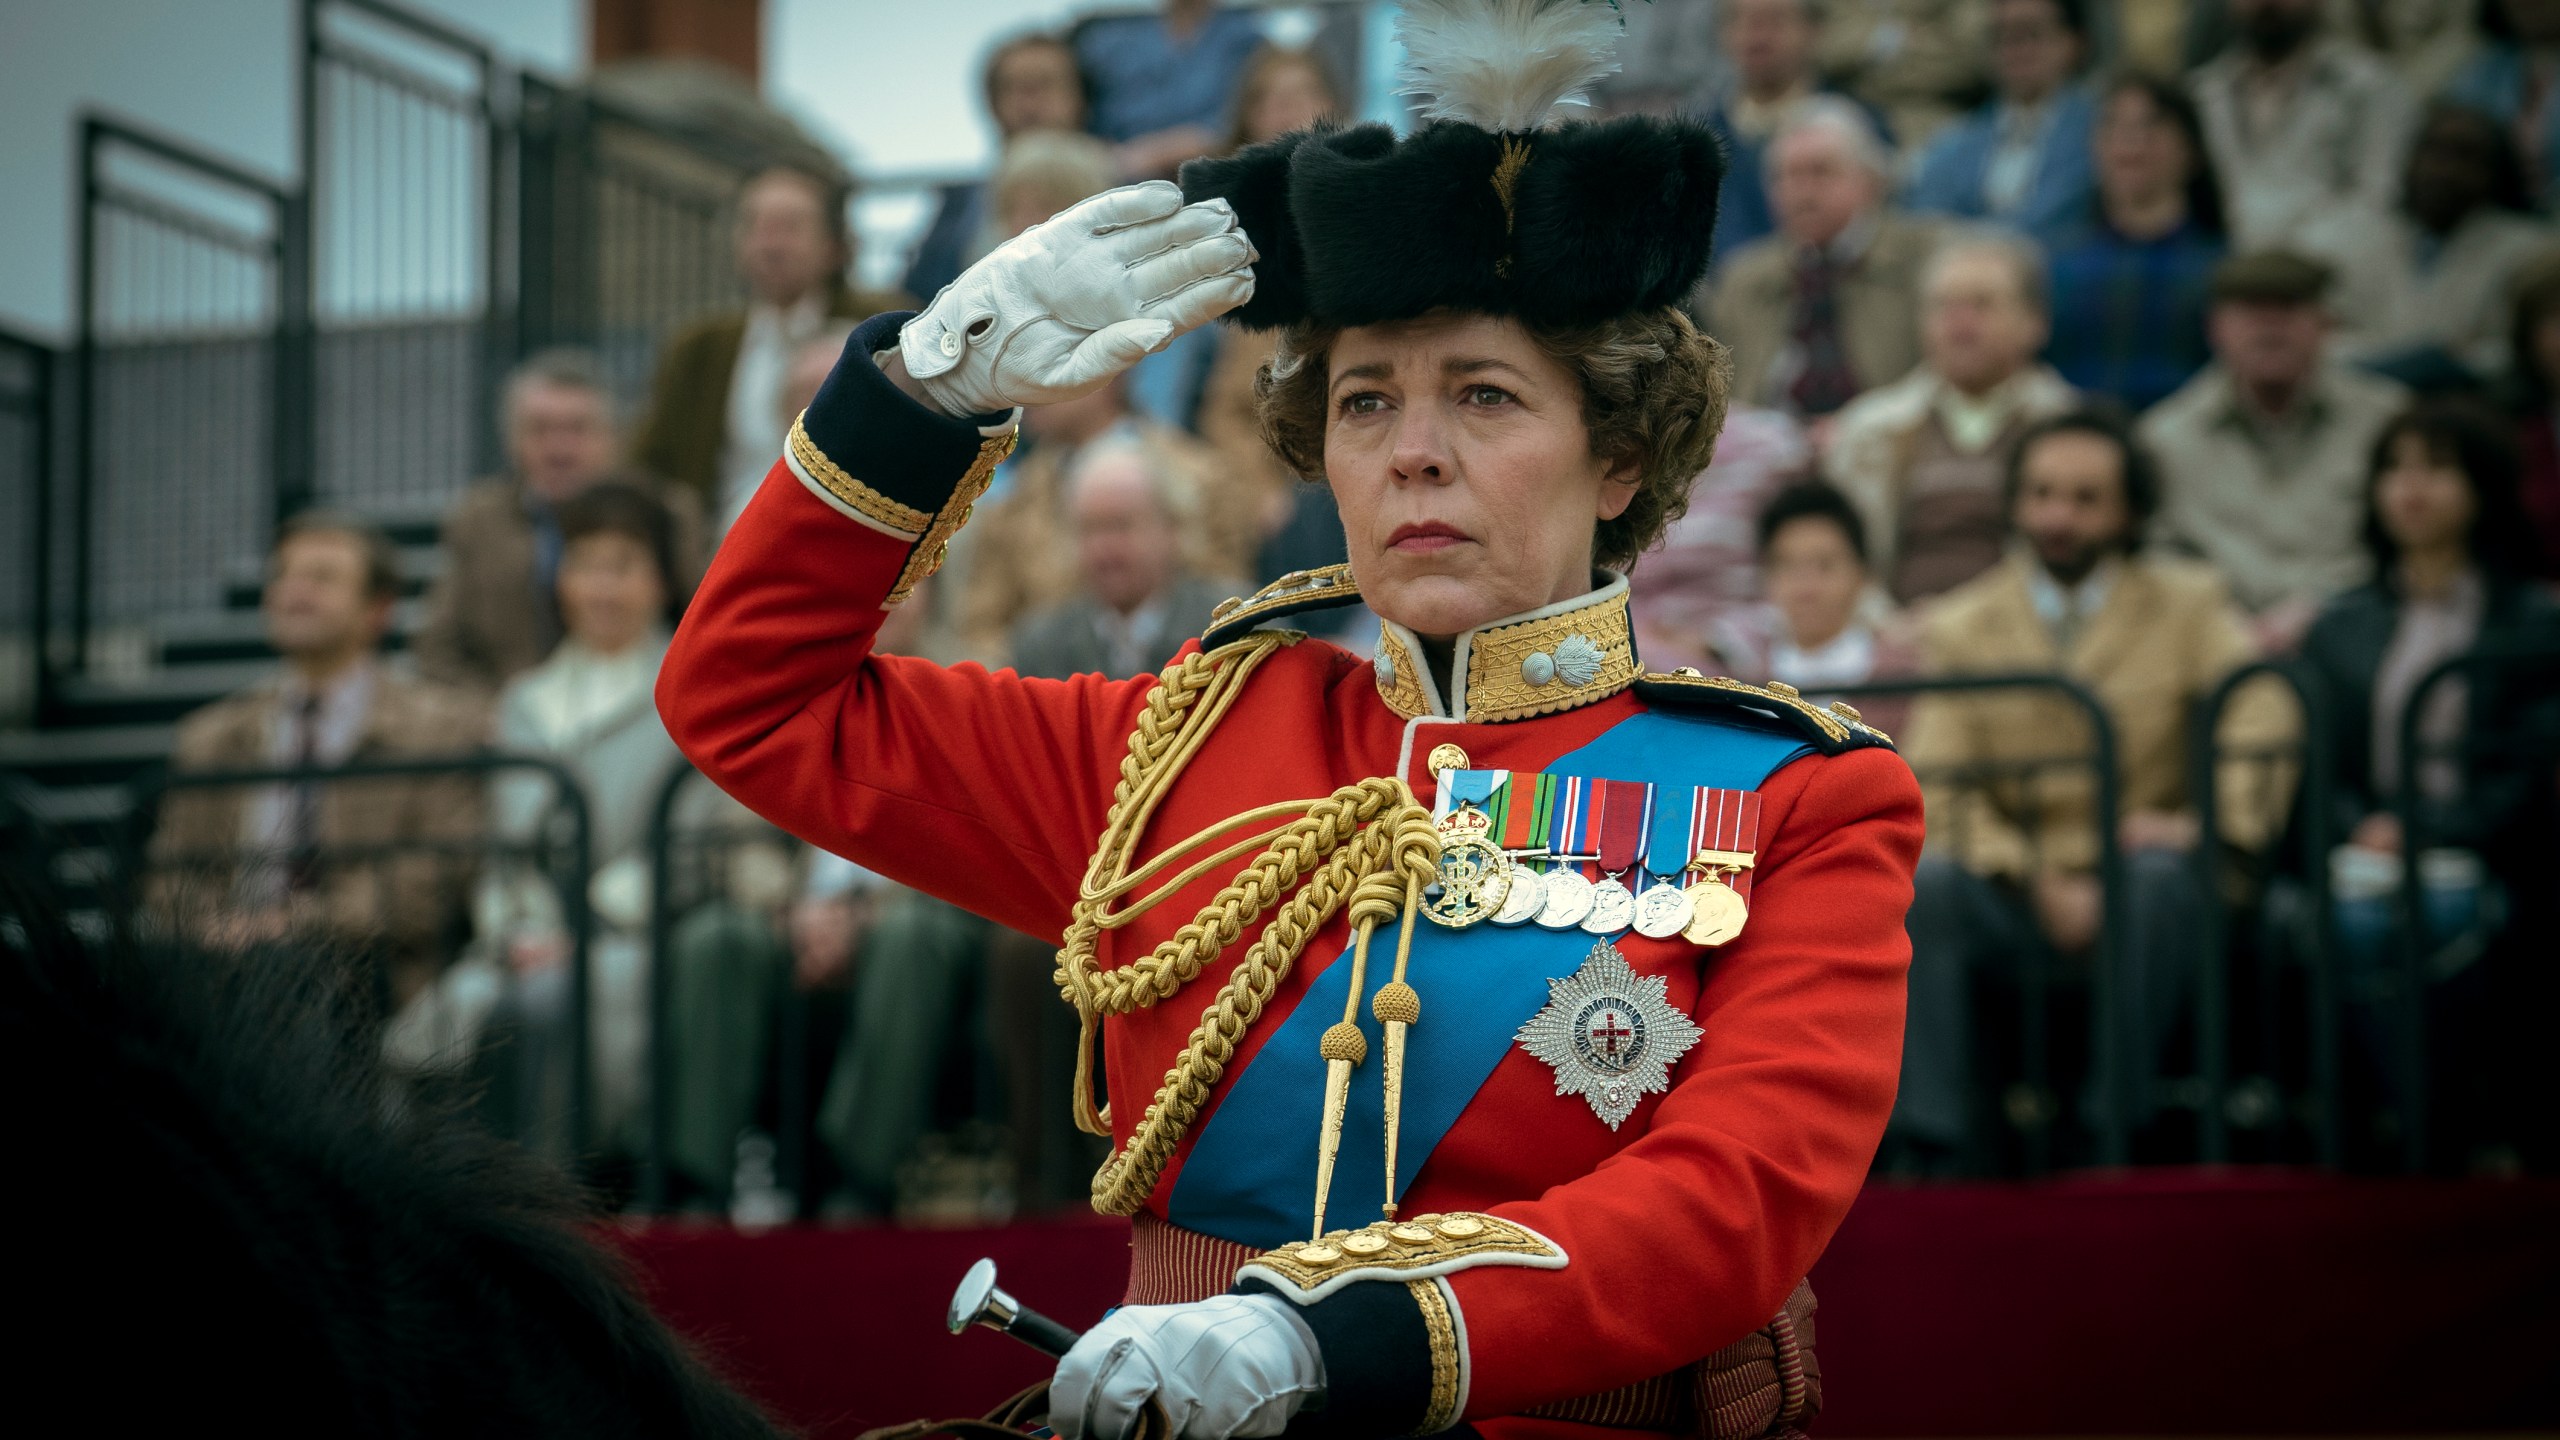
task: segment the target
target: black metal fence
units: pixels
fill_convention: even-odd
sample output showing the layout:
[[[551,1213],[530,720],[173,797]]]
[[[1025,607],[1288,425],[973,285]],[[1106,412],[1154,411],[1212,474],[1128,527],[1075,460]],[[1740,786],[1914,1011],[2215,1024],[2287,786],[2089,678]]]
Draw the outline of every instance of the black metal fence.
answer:
[[[256,552],[276,514],[274,499],[308,471],[290,419],[302,415],[295,356],[307,292],[295,196],[282,186],[171,138],[92,116],[81,125],[78,332],[75,372],[77,459],[67,504],[54,506],[50,522],[68,526],[68,664],[85,667],[94,630],[211,604],[226,566]]]
[[[41,710],[39,651],[45,630],[50,564],[44,520],[54,485],[57,356],[50,346],[0,330],[0,517],[0,533],[12,537],[0,551],[0,716],[19,704]]]

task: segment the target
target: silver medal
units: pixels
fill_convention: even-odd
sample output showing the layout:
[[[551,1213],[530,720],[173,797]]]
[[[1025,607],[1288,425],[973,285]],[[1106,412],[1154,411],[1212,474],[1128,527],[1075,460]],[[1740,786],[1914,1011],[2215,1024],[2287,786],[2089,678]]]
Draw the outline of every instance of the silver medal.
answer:
[[[1497,925],[1515,926],[1527,923],[1539,915],[1545,901],[1544,876],[1515,861],[1510,874],[1510,885],[1500,909],[1492,918]]]
[[[1689,923],[1694,909],[1683,888],[1657,877],[1656,882],[1636,898],[1633,927],[1639,934],[1649,938],[1662,939],[1677,935]]]
[[[1580,928],[1589,933],[1601,935],[1612,935],[1625,931],[1633,922],[1635,910],[1634,896],[1624,883],[1614,877],[1607,877],[1593,885],[1593,897],[1591,911],[1580,923]]]
[[[1559,930],[1575,929],[1592,910],[1594,886],[1575,866],[1563,865],[1546,873],[1542,881],[1543,901],[1535,921],[1543,927]]]
[[[1580,969],[1570,977],[1550,981],[1550,1002],[1516,1034],[1517,1043],[1556,1070],[1556,1095],[1579,1095],[1614,1132],[1631,1114],[1644,1094],[1668,1092],[1670,1070],[1696,1043],[1703,1031],[1669,1001],[1663,976],[1637,976],[1614,946],[1604,940],[1595,946]]]

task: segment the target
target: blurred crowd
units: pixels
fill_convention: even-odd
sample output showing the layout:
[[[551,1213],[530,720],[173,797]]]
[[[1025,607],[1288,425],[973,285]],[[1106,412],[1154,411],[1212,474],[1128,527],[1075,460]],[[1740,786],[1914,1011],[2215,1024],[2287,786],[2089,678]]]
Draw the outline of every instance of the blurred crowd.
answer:
[[[1929,792],[1903,1089],[1884,1163],[1915,1175],[1995,1167],[2004,1100],[1985,1001],[2034,976],[2087,983],[2101,942],[2115,951],[2127,1069],[2052,1102],[2071,1117],[2150,1133],[2175,1106],[2206,930],[2237,909],[2274,971],[2335,951],[2379,1148],[2391,1141],[2394,1013],[2452,1013],[2473,1115],[2452,1164],[2536,1164],[2500,1038],[2542,988],[2560,925],[2534,875],[2560,850],[2560,730],[2545,669],[2447,663],[2560,642],[2560,0],[1711,0],[1637,18],[1709,41],[1704,69],[1599,98],[1694,112],[1728,141],[1715,268],[1690,307],[1733,356],[1731,418],[1686,514],[1632,576],[1644,659],[1848,700],[1896,738]],[[861,317],[927,298],[988,249],[1091,194],[1353,110],[1324,58],[1271,44],[1255,11],[1175,0],[998,44],[981,75],[999,155],[984,178],[942,188],[897,296],[854,289],[845,186],[793,168],[759,173],[737,195],[736,260],[750,300],[669,340],[644,412],[624,416],[591,357],[561,350],[526,359],[503,386],[504,471],[472,485],[444,522],[442,563],[406,658],[388,654],[398,557],[358,516],[306,514],[275,540],[264,607],[282,675],[186,721],[173,768],[341,767],[494,746],[560,767],[171,791],[153,841],[155,903],[207,938],[238,944],[309,932],[378,956],[386,1046],[420,1084],[455,1079],[518,1131],[542,1137],[572,1085],[570,936],[588,935],[589,1141],[631,1158],[656,1123],[678,1201],[740,1205],[772,1181],[772,1135],[807,1125],[815,1196],[834,1214],[975,1218],[1080,1202],[1096,1143],[1066,1125],[1073,1029],[1049,979],[1052,937],[1018,937],[785,839],[684,773],[650,693],[682,603]],[[1342,554],[1327,492],[1286,471],[1257,437],[1253,388],[1271,339],[1212,327],[1183,338],[1089,398],[1037,410],[942,572],[882,633],[883,649],[1046,676],[1151,673],[1201,630],[1218,599]],[[560,778],[582,792],[585,874],[562,878]],[[1357,607],[1312,623],[1362,647]],[[2415,942],[2430,994],[2411,994],[2400,953]],[[1935,685],[2025,675],[2068,683]]]

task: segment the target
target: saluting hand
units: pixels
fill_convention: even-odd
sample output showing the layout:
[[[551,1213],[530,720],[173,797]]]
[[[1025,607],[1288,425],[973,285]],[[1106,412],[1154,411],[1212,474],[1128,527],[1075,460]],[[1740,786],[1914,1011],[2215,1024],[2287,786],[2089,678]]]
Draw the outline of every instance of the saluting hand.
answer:
[[[942,411],[965,416],[1069,400],[1093,390],[1176,336],[1244,303],[1253,294],[1255,252],[1223,199],[1185,205],[1178,185],[1155,181],[1115,189],[1087,199],[1013,238],[970,267],[901,330],[899,352],[904,369]]]

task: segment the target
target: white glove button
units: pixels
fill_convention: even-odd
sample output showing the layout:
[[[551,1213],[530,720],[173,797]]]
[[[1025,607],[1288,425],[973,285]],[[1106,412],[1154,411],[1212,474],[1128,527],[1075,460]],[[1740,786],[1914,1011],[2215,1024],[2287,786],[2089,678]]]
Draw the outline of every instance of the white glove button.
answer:
[[[956,357],[960,349],[960,343],[956,334],[946,330],[941,338],[939,347],[943,355],[947,357]]]

